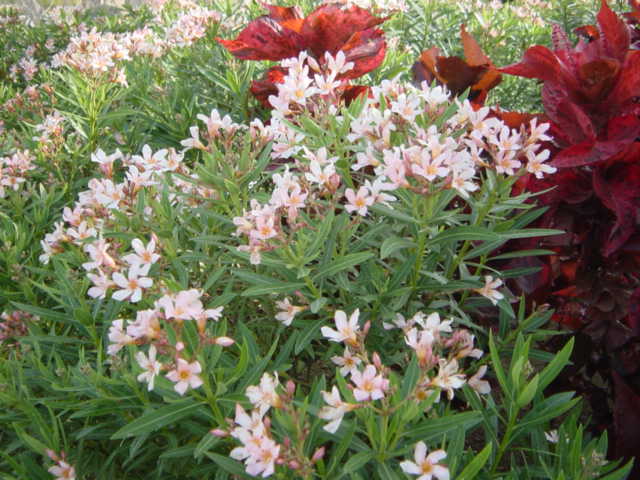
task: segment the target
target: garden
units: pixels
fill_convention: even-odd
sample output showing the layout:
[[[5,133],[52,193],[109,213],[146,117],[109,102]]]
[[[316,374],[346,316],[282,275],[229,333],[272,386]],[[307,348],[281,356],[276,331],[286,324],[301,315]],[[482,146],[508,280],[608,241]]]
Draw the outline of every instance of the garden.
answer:
[[[619,480],[640,478],[640,122],[640,0],[306,0],[273,4],[252,0],[147,0],[130,4],[67,6],[62,2],[18,2],[0,7],[0,476],[4,480],[174,479],[477,480]]]

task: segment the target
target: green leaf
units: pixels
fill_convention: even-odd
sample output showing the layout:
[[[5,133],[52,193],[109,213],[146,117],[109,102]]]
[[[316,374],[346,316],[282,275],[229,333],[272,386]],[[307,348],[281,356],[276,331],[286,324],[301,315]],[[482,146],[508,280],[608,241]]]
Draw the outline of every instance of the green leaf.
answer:
[[[469,226],[460,226],[458,227],[448,228],[435,236],[429,242],[430,246],[435,245],[446,244],[458,241],[487,241],[491,242],[500,240],[500,235],[485,228]]]
[[[300,282],[278,283],[274,282],[272,285],[264,286],[259,286],[251,287],[242,292],[241,296],[245,297],[258,296],[274,293],[284,294],[293,292],[300,289],[305,287],[305,284]]]
[[[244,469],[241,463],[226,456],[224,456],[214,453],[206,452],[206,456],[212,460],[220,467],[227,472],[237,476],[241,478],[247,479],[251,479],[256,478],[247,474]]]
[[[308,322],[309,324],[303,332],[298,338],[295,345],[294,354],[297,356],[310,344],[314,337],[318,336],[320,332],[319,325],[322,321],[318,322],[314,322],[312,326],[311,324],[312,322]]]
[[[486,463],[490,456],[492,451],[492,443],[488,443],[481,452],[477,454],[474,458],[464,469],[460,474],[456,475],[456,480],[471,480],[475,479],[477,474],[479,473]]]
[[[368,451],[360,452],[350,457],[350,458],[344,465],[342,471],[341,476],[352,473],[356,472],[373,459],[376,453],[370,450]]]
[[[415,243],[410,240],[393,236],[385,239],[382,243],[380,249],[380,258],[384,259],[388,257],[397,251],[402,249],[415,247]]]
[[[330,263],[317,271],[315,275],[312,278],[314,281],[337,274],[338,273],[365,262],[375,255],[371,252],[358,252],[360,253],[348,254]]]
[[[516,403],[521,408],[529,404],[532,400],[538,390],[540,377],[537,373],[530,382],[526,386],[521,392],[518,397]]]
[[[504,393],[509,397],[511,396],[510,387],[502,364],[501,359],[494,340],[492,332],[490,331],[489,339],[490,355],[493,369]]]
[[[427,420],[421,425],[405,432],[404,436],[414,441],[422,440],[426,442],[440,439],[445,435],[459,428],[466,430],[475,426],[482,421],[482,415],[478,412],[470,411]]]
[[[564,367],[569,363],[569,359],[574,345],[574,337],[572,337],[562,349],[557,353],[555,355],[552,361],[540,372],[539,388],[541,392],[554,380]]]
[[[199,402],[195,402],[191,399],[177,402],[160,408],[147,413],[121,428],[112,435],[110,439],[121,439],[129,437],[137,436],[154,431],[165,426],[176,422],[192,414],[198,409],[202,407],[203,403]]]

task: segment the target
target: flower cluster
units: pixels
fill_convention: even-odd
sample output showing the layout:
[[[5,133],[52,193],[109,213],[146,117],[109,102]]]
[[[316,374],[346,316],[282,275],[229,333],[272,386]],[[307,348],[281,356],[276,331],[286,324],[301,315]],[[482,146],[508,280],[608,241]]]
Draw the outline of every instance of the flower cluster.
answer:
[[[273,175],[274,190],[268,204],[261,204],[252,199],[251,210],[233,219],[237,227],[236,236],[245,236],[249,244],[239,246],[240,250],[250,253],[252,263],[257,264],[261,262],[261,252],[270,251],[286,243],[290,235],[305,225],[298,220],[301,210],[310,217],[320,217],[339,202],[347,212],[364,217],[375,204],[388,204],[396,199],[387,192],[405,188],[419,195],[430,195],[445,189],[455,189],[464,200],[479,187],[477,181],[483,169],[491,169],[500,174],[511,176],[529,172],[538,177],[556,170],[546,163],[550,151],[540,149],[540,142],[547,141],[547,124],[538,124],[536,118],[518,130],[509,128],[503,121],[490,115],[489,107],[476,109],[467,101],[457,103],[458,110],[438,127],[436,122],[450,104],[448,93],[441,87],[429,88],[425,83],[420,90],[395,80],[384,81],[373,88],[355,117],[344,111],[340,116],[335,104],[336,77],[353,67],[340,51],[336,56],[325,55],[327,70],[311,76],[310,72],[320,68],[315,60],[305,53],[282,62],[289,71],[277,86],[278,94],[268,97],[273,107],[271,122],[264,130],[273,141],[272,158],[289,160],[294,166]],[[313,151],[305,145],[305,134],[294,127],[297,117],[307,115],[320,122],[330,114],[340,126],[347,122],[349,129],[347,138],[353,145],[350,157],[353,187],[340,188],[348,182],[336,166],[338,156],[332,156],[326,147]],[[194,145],[198,139],[194,136],[187,145]]]
[[[39,321],[38,317],[22,311],[14,311],[10,313],[5,311],[0,316],[0,345],[5,345],[11,347],[15,346],[17,344],[10,342],[28,334],[28,325],[30,322]]]
[[[405,343],[414,351],[422,373],[410,398],[419,402],[436,395],[434,401],[439,401],[440,392],[446,392],[449,399],[453,399],[455,390],[467,383],[474,389],[483,394],[489,393],[490,389],[489,383],[481,379],[486,371],[486,366],[481,366],[473,377],[467,379],[459,365],[459,360],[469,357],[477,359],[483,355],[482,351],[474,347],[474,336],[466,329],[452,329],[452,320],[442,321],[437,311],[427,316],[421,312],[417,312],[412,318],[406,319],[400,313],[392,323],[382,323],[385,329],[399,328],[403,331]],[[349,317],[342,311],[335,311],[335,329],[326,326],[321,329],[323,336],[331,341],[344,344],[345,348],[343,355],[332,357],[332,361],[340,368],[341,376],[350,377],[352,383],[349,387],[356,403],[341,401],[340,392],[335,385],[330,392],[323,392],[323,397],[327,405],[320,410],[318,417],[330,421],[323,429],[332,433],[336,432],[345,414],[357,408],[367,407],[366,403],[384,399],[390,389],[390,384],[387,375],[388,369],[382,365],[377,354],[373,353],[371,362],[364,341],[370,326],[368,321],[361,330],[359,326],[359,310],[355,310]],[[430,373],[437,368],[437,374]]]
[[[196,323],[200,344],[205,345],[216,345],[227,347],[233,344],[234,340],[225,336],[209,336],[206,331],[207,320],[212,319],[216,322],[221,318],[223,307],[206,309],[201,301],[202,293],[197,288],[164,295],[154,303],[154,308],[138,311],[134,321],[119,319],[113,321],[108,333],[109,345],[106,351],[111,355],[116,355],[125,345],[149,345],[148,354],[138,350],[136,359],[143,372],[138,375],[138,380],[147,383],[149,391],[153,390],[156,376],[164,369],[169,370],[166,377],[174,383],[174,390],[182,396],[189,388],[194,389],[200,387],[203,383],[200,375],[202,368],[198,359],[190,362],[185,358],[185,346],[181,339],[183,322],[192,321]],[[165,323],[170,324],[175,337],[175,341],[168,334]],[[157,358],[158,353],[168,358],[162,363]]]
[[[44,152],[51,153],[57,150],[64,141],[63,135],[65,118],[58,111],[54,110],[53,112],[45,117],[41,123],[35,126],[35,130],[38,134],[31,139],[39,144],[39,148]]]
[[[40,262],[48,263],[51,255],[63,251],[66,243],[80,246],[89,259],[82,265],[93,285],[87,293],[94,298],[106,298],[108,292],[113,290],[112,297],[117,300],[135,303],[141,300],[143,292],[154,284],[148,275],[151,267],[161,259],[158,239],[152,234],[148,243],[137,237],[131,241],[131,252],[121,252],[122,244],[117,240],[110,241],[106,233],[117,220],[118,215],[137,216],[138,196],[143,189],[154,198],[159,199],[161,194],[158,188],[165,174],[178,173],[191,178],[193,182],[174,177],[170,201],[178,205],[191,195],[190,203],[212,197],[213,190],[196,185],[197,175],[190,173],[188,168],[182,163],[183,156],[171,149],[152,152],[149,146],[145,145],[140,156],[124,157],[119,150],[109,155],[100,149],[93,154],[91,160],[98,164],[105,178],[95,178],[89,181],[89,190],[79,193],[79,199],[73,208],[65,207],[63,214],[63,221],[56,224],[54,232],[47,234],[41,243],[44,252],[40,257]],[[118,161],[127,166],[124,181],[119,183],[115,181],[115,165]],[[147,218],[151,218],[152,210],[148,205],[142,214]]]
[[[5,157],[0,157],[0,198],[5,198],[7,189],[17,191],[24,182],[29,171],[36,169],[31,154],[28,150],[16,151],[13,155]]]
[[[176,21],[159,34],[147,26],[131,32],[119,33],[106,32],[100,33],[94,28],[88,32],[82,32],[76,36],[71,38],[66,49],[54,55],[50,64],[55,68],[65,65],[90,75],[97,76],[108,73],[112,81],[126,85],[126,76],[124,70],[118,65],[123,61],[130,60],[136,56],[149,56],[153,58],[158,58],[171,48],[188,46],[205,36],[208,28],[219,21],[220,17],[217,12],[198,7],[182,13]]]
[[[242,444],[231,450],[230,457],[245,463],[246,472],[253,476],[269,477],[274,473],[276,465],[285,465],[303,477],[313,472],[313,465],[324,456],[324,447],[319,447],[309,459],[300,452],[299,446],[304,443],[309,432],[308,425],[297,424],[301,429],[297,431],[298,438],[285,437],[281,443],[277,442],[271,429],[271,419],[267,414],[271,408],[279,409],[296,423],[301,421],[300,412],[295,409],[293,400],[296,388],[292,381],[288,381],[284,392],[280,385],[277,373],[272,374],[265,372],[261,377],[259,385],[248,386],[246,394],[254,408],[248,414],[240,404],[236,404],[235,418],[227,420],[229,426],[223,429],[219,428],[212,430],[212,434],[219,436],[231,436]]]

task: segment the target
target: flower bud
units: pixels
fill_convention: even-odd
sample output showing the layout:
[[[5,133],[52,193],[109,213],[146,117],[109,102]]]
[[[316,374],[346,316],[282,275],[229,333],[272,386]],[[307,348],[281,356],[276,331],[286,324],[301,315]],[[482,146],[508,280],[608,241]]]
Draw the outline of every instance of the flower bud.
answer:
[[[286,385],[286,389],[287,393],[289,396],[293,396],[295,392],[296,387],[294,382],[292,380],[288,380]]]
[[[363,337],[366,337],[367,334],[370,329],[371,325],[371,321],[369,319],[365,324],[363,328]]]
[[[322,446],[315,451],[311,459],[312,464],[317,462],[323,458],[325,453],[325,448],[326,447]]]
[[[214,341],[215,344],[224,347],[228,347],[234,344],[235,342],[232,338],[224,336],[220,337],[216,337]]]
[[[377,352],[374,352],[372,356],[373,363],[375,367],[379,370],[383,367],[382,366],[380,357]]]
[[[215,436],[221,438],[227,437],[229,434],[227,431],[218,428],[210,430],[210,433]]]
[[[288,464],[289,468],[293,470],[297,470],[300,468],[300,464],[299,462],[295,460],[291,460]]]

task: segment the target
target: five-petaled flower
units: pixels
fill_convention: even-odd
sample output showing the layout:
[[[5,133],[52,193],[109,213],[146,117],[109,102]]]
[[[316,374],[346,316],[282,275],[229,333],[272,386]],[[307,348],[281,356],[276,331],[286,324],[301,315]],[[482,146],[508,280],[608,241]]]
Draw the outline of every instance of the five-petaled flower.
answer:
[[[199,387],[204,383],[198,374],[201,373],[202,369],[200,364],[197,360],[190,363],[181,358],[178,358],[176,364],[176,368],[167,374],[167,378],[175,383],[174,388],[175,391],[182,395],[190,388],[194,389]]]
[[[356,309],[351,315],[348,321],[345,312],[340,310],[336,311],[334,318],[336,324],[337,330],[325,326],[321,328],[322,335],[331,341],[338,342],[343,342],[354,347],[357,347],[359,343],[357,338],[358,330],[359,309]]]
[[[435,477],[438,480],[449,480],[450,476],[448,468],[438,463],[448,456],[444,450],[436,450],[427,455],[427,448],[424,442],[421,441],[416,444],[414,454],[414,461],[406,460],[400,463],[402,471],[411,475],[418,475],[417,480],[431,480]]]

